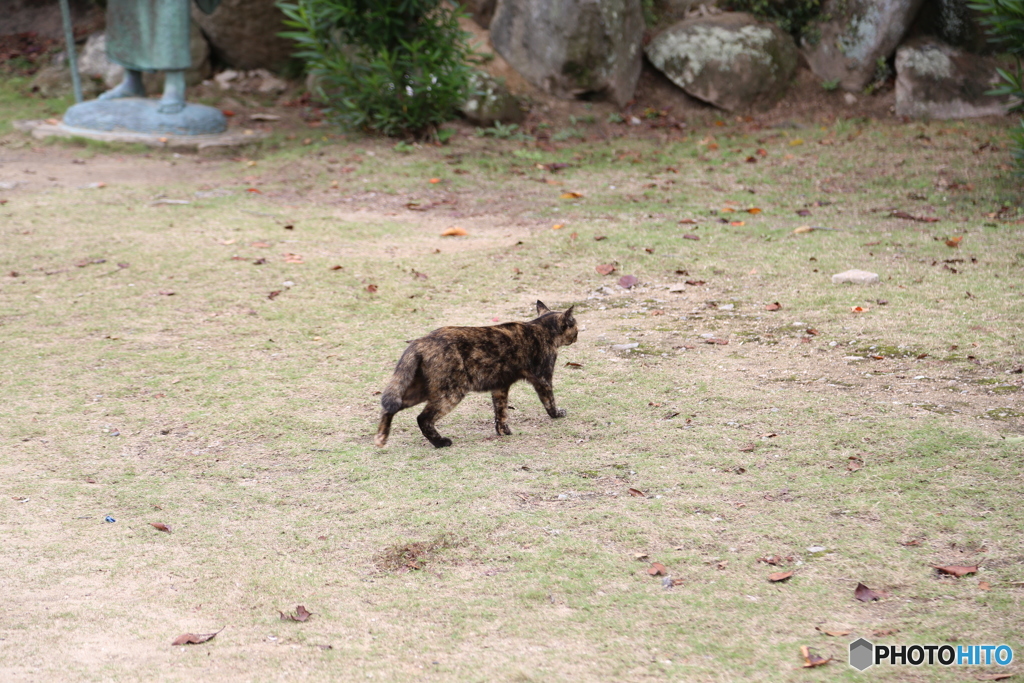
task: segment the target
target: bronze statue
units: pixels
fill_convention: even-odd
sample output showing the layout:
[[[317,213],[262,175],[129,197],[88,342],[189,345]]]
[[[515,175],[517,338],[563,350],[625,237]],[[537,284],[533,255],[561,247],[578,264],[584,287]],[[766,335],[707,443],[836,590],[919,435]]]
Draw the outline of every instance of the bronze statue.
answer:
[[[165,75],[164,89],[158,112],[164,114],[175,114],[185,109],[185,70],[191,66],[189,43],[190,21],[190,0],[107,0],[107,57],[126,68],[124,80],[114,88],[101,95],[100,99],[146,97],[142,76],[142,71],[163,71]],[[207,14],[213,13],[221,0],[195,0],[200,9]]]

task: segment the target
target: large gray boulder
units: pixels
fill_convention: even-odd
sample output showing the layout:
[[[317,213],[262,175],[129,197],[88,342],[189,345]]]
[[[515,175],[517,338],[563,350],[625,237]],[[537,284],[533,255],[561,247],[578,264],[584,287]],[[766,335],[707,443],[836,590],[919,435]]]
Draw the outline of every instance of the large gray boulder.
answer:
[[[803,52],[812,71],[824,81],[837,80],[842,89],[853,92],[860,91],[872,81],[878,60],[890,57],[908,30],[923,0],[826,0],[821,15],[827,19],[812,24],[803,36]]]
[[[585,96],[611,100],[621,107],[633,97],[642,66],[641,44],[644,28],[641,0],[501,0],[490,23],[491,39],[495,49],[515,69],[540,90],[562,98]]]
[[[969,6],[973,0],[932,0],[923,4],[912,26],[911,35],[916,36],[930,35],[949,45],[970,52],[985,54],[993,52],[992,44],[988,42],[985,29],[980,20],[984,17],[983,13]]]
[[[77,62],[80,74],[84,77],[92,78],[102,82],[107,89],[113,88],[124,79],[124,68],[113,62],[107,57],[105,32],[98,32],[89,36],[78,57]]]
[[[918,118],[955,119],[1005,114],[1010,106],[1006,98],[999,98],[984,94],[1000,81],[996,71],[998,64],[994,59],[965,52],[933,39],[916,39],[900,47],[896,54],[896,100],[895,107],[897,115]]]
[[[261,68],[279,70],[288,62],[294,49],[294,43],[279,36],[280,32],[287,30],[283,23],[285,15],[276,7],[275,0],[222,0],[217,9],[209,16],[193,5],[192,16],[208,39],[215,55],[225,64],[236,69],[249,70]]]
[[[678,22],[656,36],[645,49],[648,59],[671,80],[690,95],[729,111],[770,106],[784,93],[796,69],[799,53],[791,37],[772,23],[761,22],[747,13],[731,12]]]

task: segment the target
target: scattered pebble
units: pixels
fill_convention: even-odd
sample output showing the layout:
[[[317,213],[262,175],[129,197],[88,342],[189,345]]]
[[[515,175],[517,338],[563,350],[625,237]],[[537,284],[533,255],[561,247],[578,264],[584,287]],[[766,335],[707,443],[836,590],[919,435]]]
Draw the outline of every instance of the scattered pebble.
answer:
[[[851,269],[838,274],[834,274],[831,279],[833,284],[842,284],[846,283],[857,284],[875,284],[879,282],[879,276],[878,274],[856,269]]]

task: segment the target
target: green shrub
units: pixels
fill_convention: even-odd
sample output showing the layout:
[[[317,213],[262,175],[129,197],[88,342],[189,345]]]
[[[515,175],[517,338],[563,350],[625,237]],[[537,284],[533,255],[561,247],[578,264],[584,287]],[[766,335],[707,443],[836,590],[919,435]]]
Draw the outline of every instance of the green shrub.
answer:
[[[470,73],[470,51],[465,34],[457,24],[462,10],[442,0],[299,0],[277,3],[286,16],[285,24],[291,29],[282,35],[297,42],[296,57],[304,61],[317,82],[318,95],[330,104],[328,115],[347,128],[378,131],[390,136],[412,136],[420,138],[434,135],[439,125],[453,117],[457,108],[466,97]]]
[[[807,26],[811,21],[819,16],[821,9],[821,0],[731,0],[727,3],[727,8],[734,11],[748,12],[759,18],[773,22],[798,40]]]
[[[979,0],[970,4],[971,8],[986,15],[980,20],[989,33],[989,41],[999,49],[1013,56],[1016,61],[1016,68],[1012,71],[1000,68],[998,72],[1002,82],[988,94],[1013,97],[1017,100],[1011,111],[1024,111],[1024,69],[1022,69],[1022,57],[1024,57],[1024,0]],[[1024,175],[1024,116],[1020,121],[1020,126],[1011,132],[1012,146],[1011,152],[1018,174]]]

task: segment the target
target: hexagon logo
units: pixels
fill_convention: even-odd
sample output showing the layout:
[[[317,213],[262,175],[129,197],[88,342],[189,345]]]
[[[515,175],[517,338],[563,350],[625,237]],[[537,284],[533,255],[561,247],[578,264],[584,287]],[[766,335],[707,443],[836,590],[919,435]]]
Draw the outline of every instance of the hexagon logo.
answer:
[[[860,671],[864,671],[873,665],[873,643],[863,638],[859,639],[850,643],[849,648],[849,665]]]

